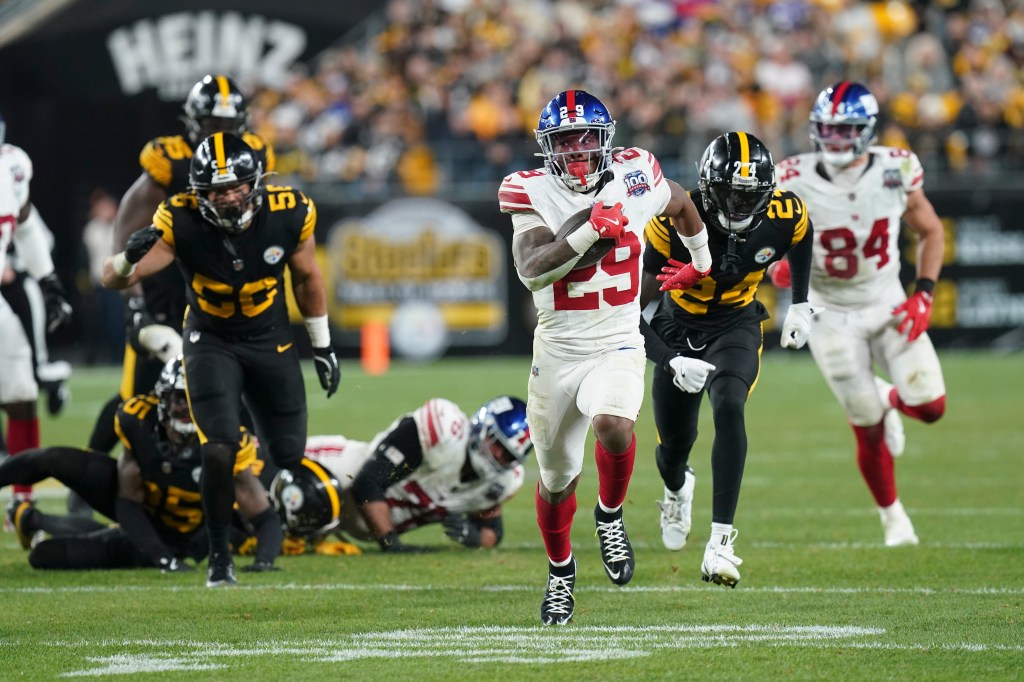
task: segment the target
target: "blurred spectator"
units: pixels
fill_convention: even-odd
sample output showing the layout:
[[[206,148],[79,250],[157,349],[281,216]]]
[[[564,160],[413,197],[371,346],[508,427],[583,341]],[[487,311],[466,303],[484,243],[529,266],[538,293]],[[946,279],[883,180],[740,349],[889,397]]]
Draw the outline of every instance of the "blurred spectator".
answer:
[[[389,0],[381,10],[380,29],[360,44],[340,45],[324,52],[315,63],[295,72],[280,92],[268,90],[254,96],[256,126],[278,149],[279,173],[292,183],[340,183],[358,194],[431,194],[460,183],[496,182],[507,170],[530,160],[535,113],[568,83],[598,94],[618,115],[623,139],[630,139],[656,153],[664,166],[690,174],[694,160],[712,137],[731,129],[750,130],[781,155],[810,150],[806,117],[810,97],[828,83],[843,79],[861,80],[873,90],[882,107],[883,128],[906,140],[930,167],[955,172],[1022,166],[1024,119],[1024,2],[992,0],[895,0],[867,3],[856,0],[521,0]]]
[[[88,320],[89,332],[86,336],[85,359],[86,364],[120,364],[122,360],[124,337],[124,324],[121,299],[119,292],[101,287],[100,278],[104,259],[114,251],[114,221],[119,203],[103,188],[95,188],[90,195],[90,217],[83,230],[82,239],[88,261],[87,277],[80,277],[79,288],[82,307],[81,320]]]

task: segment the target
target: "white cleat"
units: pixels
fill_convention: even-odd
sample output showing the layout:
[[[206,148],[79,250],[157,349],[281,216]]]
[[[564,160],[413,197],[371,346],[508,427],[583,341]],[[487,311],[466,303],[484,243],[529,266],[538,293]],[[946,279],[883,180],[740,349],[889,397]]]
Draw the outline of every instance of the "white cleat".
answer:
[[[909,546],[919,545],[919,540],[916,534],[912,523],[901,502],[897,499],[890,507],[878,507],[879,512],[885,536],[885,543],[886,547]]]
[[[879,377],[875,375],[874,380],[885,409],[883,422],[884,434],[884,440],[892,456],[897,458],[904,453],[906,440],[904,426],[899,411],[890,404],[889,395],[893,385]]]
[[[695,477],[692,469],[687,467],[684,476],[684,486],[677,492],[673,492],[665,487],[663,501],[656,501],[661,512],[660,523],[663,545],[671,551],[679,551],[685,546],[691,527],[691,515],[695,484]]]
[[[735,555],[733,545],[738,532],[734,529],[728,533],[715,537],[710,540],[706,547],[701,568],[703,581],[734,588],[740,579],[738,567],[743,561]]]

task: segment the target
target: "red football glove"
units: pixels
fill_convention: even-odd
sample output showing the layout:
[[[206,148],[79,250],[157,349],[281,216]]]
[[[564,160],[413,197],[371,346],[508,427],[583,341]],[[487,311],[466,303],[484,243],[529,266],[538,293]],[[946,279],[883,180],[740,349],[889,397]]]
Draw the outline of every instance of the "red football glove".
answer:
[[[598,234],[602,238],[608,238],[615,239],[617,243],[621,237],[628,222],[628,218],[622,214],[623,203],[619,202],[613,206],[609,207],[599,203],[594,204],[590,216],[589,224]]]
[[[687,290],[704,278],[711,270],[700,272],[690,263],[683,263],[674,259],[668,259],[668,265],[662,268],[662,274],[657,276],[657,280],[662,282],[660,291],[679,290]]]
[[[900,333],[907,331],[908,341],[913,342],[923,333],[927,330],[930,322],[931,310],[933,298],[930,293],[918,290],[902,304],[893,309],[893,316],[905,315],[897,328]]]
[[[776,262],[769,266],[768,271],[773,286],[780,289],[791,288],[791,275],[790,266],[786,258]]]

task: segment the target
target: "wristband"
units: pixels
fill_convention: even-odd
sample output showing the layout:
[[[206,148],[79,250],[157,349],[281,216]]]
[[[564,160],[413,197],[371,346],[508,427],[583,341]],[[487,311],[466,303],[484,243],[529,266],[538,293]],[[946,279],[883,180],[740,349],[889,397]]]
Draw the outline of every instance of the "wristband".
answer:
[[[112,268],[115,274],[122,278],[128,278],[135,271],[136,265],[128,261],[123,251],[115,255],[112,262]]]
[[[584,223],[585,227],[582,226],[567,236],[565,240],[576,253],[582,255],[600,238],[600,234],[587,223]]]
[[[916,291],[923,292],[932,295],[935,287],[935,281],[928,278],[918,278],[916,281]]]
[[[323,348],[331,346],[331,339],[327,315],[312,317],[304,317],[304,323],[312,345],[315,348]]]
[[[702,225],[702,230],[692,237],[683,235],[677,232],[682,242],[690,252],[692,264],[698,272],[705,273],[711,269],[712,263],[712,259],[708,245],[708,235],[706,227]]]

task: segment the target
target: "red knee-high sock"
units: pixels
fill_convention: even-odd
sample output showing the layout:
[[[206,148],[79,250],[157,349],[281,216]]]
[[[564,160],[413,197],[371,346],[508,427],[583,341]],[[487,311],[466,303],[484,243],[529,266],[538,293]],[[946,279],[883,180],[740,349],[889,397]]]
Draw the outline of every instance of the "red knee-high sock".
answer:
[[[599,480],[599,493],[601,502],[607,507],[613,509],[618,507],[624,502],[634,465],[636,449],[636,438],[634,434],[629,446],[623,453],[609,453],[600,442],[596,442],[595,457]]]
[[[9,419],[7,425],[8,429],[7,438],[8,451],[13,455],[25,450],[39,447],[40,442],[39,421],[36,417],[27,420],[19,419]],[[14,496],[25,498],[31,497],[32,485],[13,485],[12,489]]]
[[[926,423],[933,423],[939,419],[944,415],[945,407],[945,396],[941,396],[935,400],[921,405],[912,406],[905,403],[893,389],[890,395],[890,402],[897,410],[911,418],[919,420]]]
[[[549,503],[540,496],[539,485],[535,494],[535,502],[538,525],[550,560],[555,563],[560,563],[568,559],[571,554],[571,545],[570,534],[573,518],[577,508],[575,491],[566,499],[556,504]]]
[[[882,423],[870,427],[852,426],[857,442],[857,462],[862,475],[878,506],[888,507],[897,499],[893,459],[884,441],[884,429]]]

